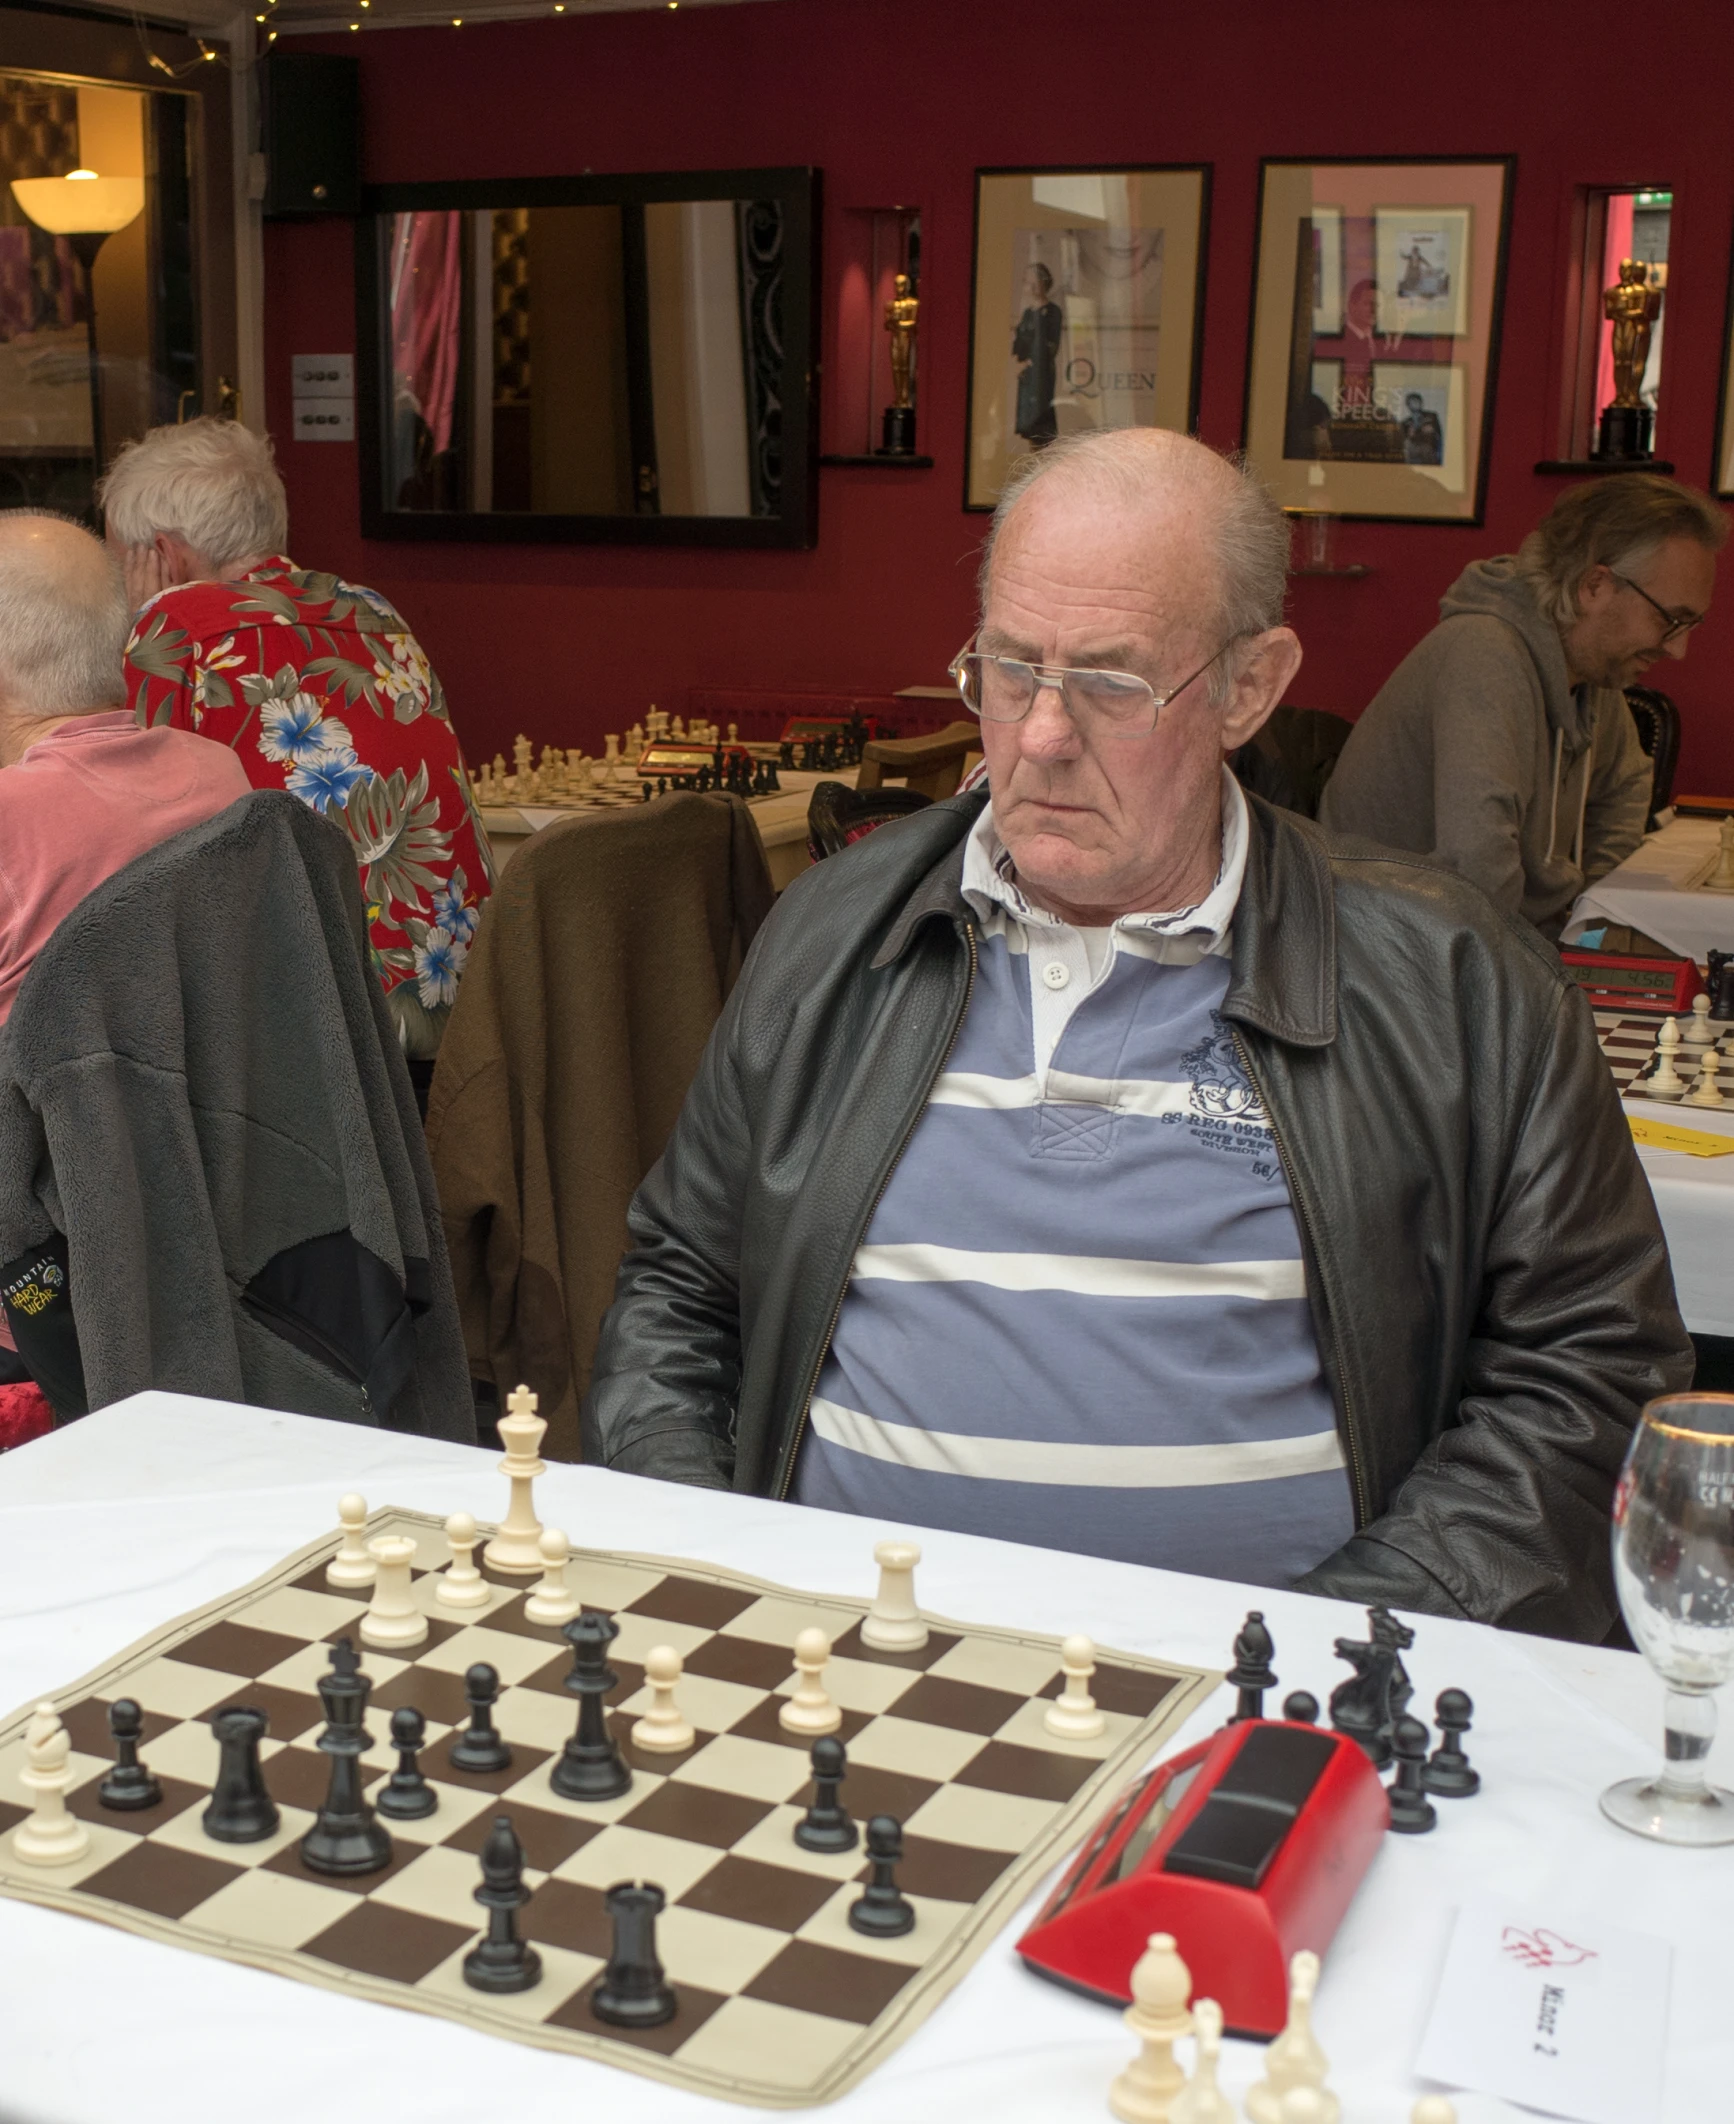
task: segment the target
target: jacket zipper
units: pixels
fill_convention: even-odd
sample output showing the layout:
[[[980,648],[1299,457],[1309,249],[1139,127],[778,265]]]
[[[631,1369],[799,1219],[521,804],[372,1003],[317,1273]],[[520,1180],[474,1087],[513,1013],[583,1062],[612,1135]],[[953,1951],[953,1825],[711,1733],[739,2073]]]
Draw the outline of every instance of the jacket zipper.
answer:
[[[1277,1127],[1276,1116],[1237,1024],[1229,1026],[1241,1067],[1257,1094],[1268,1121],[1277,1155],[1314,1269],[1323,1284],[1323,1258],[1312,1213]],[[1372,1515],[1358,1451],[1354,1413],[1350,1401],[1347,1371],[1338,1323],[1338,1309],[1327,1290],[1330,1338],[1341,1402],[1349,1471],[1357,1518],[1357,1530],[1368,1524]]]
[[[275,1320],[291,1327],[308,1342],[316,1346],[334,1371],[349,1378],[359,1391],[363,1411],[371,1416],[373,1410],[365,1380],[348,1357],[300,1316],[256,1294],[244,1293],[240,1301],[244,1309],[263,1320]],[[285,1334],[282,1339],[296,1346],[293,1336]]]
[[[925,1091],[859,1224],[848,1256],[850,1264],[926,1108],[934,1084],[944,1071],[959,1036],[973,988],[977,967],[977,950],[973,926],[966,923],[964,932],[968,953],[965,987],[947,1041]],[[800,1411],[775,1494],[777,1499],[786,1501],[810,1413],[810,1405],[838,1321],[850,1279],[847,1271],[832,1304],[830,1317],[801,1402]]]

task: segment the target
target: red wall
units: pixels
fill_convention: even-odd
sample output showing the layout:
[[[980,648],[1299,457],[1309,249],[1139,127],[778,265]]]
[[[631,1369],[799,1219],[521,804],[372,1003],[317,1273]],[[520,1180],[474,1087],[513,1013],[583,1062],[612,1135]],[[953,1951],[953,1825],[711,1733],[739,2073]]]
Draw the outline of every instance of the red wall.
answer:
[[[1725,99],[1734,68],[1734,11],[1722,0],[1681,0],[1634,18],[1624,0],[1475,0],[1387,17],[1331,0],[1235,0],[1231,7],[1117,0],[1070,12],[1040,0],[792,0],[579,18],[458,29],[372,32],[327,43],[362,59],[367,177],[374,181],[812,163],[824,171],[829,352],[846,209],[901,201],[923,209],[922,447],[937,459],[932,472],[822,471],[818,547],[802,554],[365,543],[358,534],[356,453],[346,445],[285,444],[297,557],[368,580],[400,602],[442,674],[471,755],[507,748],[519,727],[539,742],[586,743],[699,685],[876,692],[936,681],[972,624],[972,572],[985,519],[960,507],[974,167],[1207,161],[1215,165],[1199,424],[1205,440],[1229,448],[1240,436],[1259,156],[1518,155],[1491,472],[1483,527],[1341,525],[1335,559],[1369,564],[1366,579],[1297,581],[1292,614],[1307,649],[1295,701],[1355,713],[1435,617],[1437,596],[1473,556],[1511,550],[1563,484],[1531,469],[1557,452],[1564,298],[1575,187],[1666,183],[1676,190],[1659,449],[1692,482],[1709,482],[1734,210],[1734,138]],[[268,417],[287,433],[289,356],[354,345],[350,227],[276,224],[266,230]],[[1684,664],[1656,672],[1686,713],[1681,787],[1734,787],[1734,581]]]

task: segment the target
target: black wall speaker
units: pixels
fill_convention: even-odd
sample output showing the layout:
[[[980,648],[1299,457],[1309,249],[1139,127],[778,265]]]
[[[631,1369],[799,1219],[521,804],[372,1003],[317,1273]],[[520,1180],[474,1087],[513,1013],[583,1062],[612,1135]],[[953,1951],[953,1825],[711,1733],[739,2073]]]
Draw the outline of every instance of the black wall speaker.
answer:
[[[278,47],[269,51],[261,64],[262,145],[268,167],[262,211],[265,220],[359,213],[360,205],[360,109],[359,60],[345,57],[291,52]]]

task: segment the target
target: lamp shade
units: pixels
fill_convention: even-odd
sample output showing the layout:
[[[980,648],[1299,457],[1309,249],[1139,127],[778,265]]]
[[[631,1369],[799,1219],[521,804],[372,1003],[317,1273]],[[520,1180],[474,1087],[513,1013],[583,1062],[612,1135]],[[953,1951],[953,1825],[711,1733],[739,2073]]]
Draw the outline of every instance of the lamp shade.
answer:
[[[32,222],[46,232],[58,235],[109,234],[129,225],[145,207],[145,185],[143,177],[104,177],[82,170],[63,177],[12,180],[12,190],[20,207]]]

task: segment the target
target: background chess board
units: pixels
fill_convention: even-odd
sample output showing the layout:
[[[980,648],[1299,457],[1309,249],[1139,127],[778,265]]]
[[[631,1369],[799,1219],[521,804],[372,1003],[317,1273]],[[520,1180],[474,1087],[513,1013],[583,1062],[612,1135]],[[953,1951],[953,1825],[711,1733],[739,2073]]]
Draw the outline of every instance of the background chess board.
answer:
[[[430,1617],[430,1638],[405,1658],[362,1648],[373,1688],[363,1769],[370,1787],[390,1770],[389,1713],[412,1703],[429,1719],[423,1763],[441,1804],[424,1822],[390,1822],[395,1856],[382,1873],[341,1883],[308,1872],[297,1853],[329,1781],[316,1685],[336,1636],[357,1634],[366,1599],[325,1585],[336,1535],[304,1549],[267,1576],[144,1640],[54,1698],[74,1744],[72,1811],[91,1825],[92,1850],[69,1867],[31,1868],[12,1857],[28,1706],[0,1725],[0,1892],[105,1921],[156,1939],[659,2076],[699,2092],[772,2107],[828,2101],[861,2078],[935,2006],[1048,1869],[1081,1838],[1122,1782],[1180,1725],[1220,1677],[1119,1654],[1101,1655],[1094,1686],[1108,1729],[1096,1743],[1057,1742],[1042,1730],[1042,1701],[1060,1691],[1059,1640],[931,1620],[929,1642],[918,1654],[875,1654],[858,1636],[867,1603],[790,1592],[735,1573],[648,1557],[576,1551],[568,1577],[580,1599],[617,1616],[610,1721],[635,1774],[629,1794],[600,1806],[562,1800],[547,1779],[578,1708],[561,1683],[572,1662],[558,1631],[523,1619],[528,1580],[491,1573],[489,1609],[440,1610],[433,1595],[449,1552],[437,1519],[385,1509],[366,1528],[415,1539],[417,1599]],[[815,1622],[835,1640],[827,1677],[851,1760],[842,1796],[857,1818],[888,1811],[906,1825],[900,1881],[917,1908],[917,1927],[903,1940],[869,1940],[849,1930],[845,1912],[867,1870],[862,1852],[832,1858],[801,1851],[790,1831],[811,1797],[807,1747],[777,1726],[778,1699],[793,1687],[793,1637]],[[668,1897],[657,1940],[681,2009],[664,2028],[632,2033],[598,2023],[587,2003],[609,1947],[604,1891],[626,1877],[656,1880]],[[505,1811],[525,1846],[531,1900],[520,1919],[544,1960],[542,1983],[518,1997],[492,1998],[464,1986],[459,1964],[483,1926],[477,1855],[495,1813]],[[269,1714],[264,1777],[283,1814],[276,1836],[246,1847],[213,1843],[198,1826],[218,1764],[210,1716],[239,1701]],[[130,1694],[145,1710],[143,1758],[165,1787],[161,1805],[139,1815],[103,1811],[95,1793],[110,1756],[105,1704]],[[698,1739],[682,1756],[640,1754],[626,1737],[647,1702],[641,1661],[656,1643],[673,1643],[687,1666],[679,1697]],[[502,1675],[497,1724],[516,1754],[509,1770],[479,1777],[451,1770],[446,1749],[465,1716],[463,1672],[481,1659]]]

